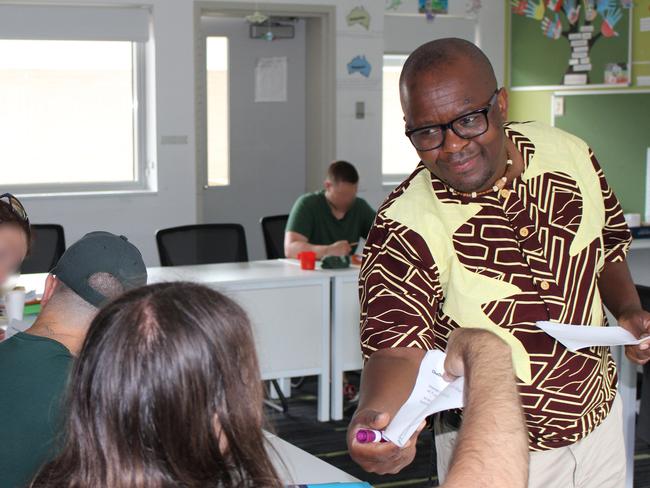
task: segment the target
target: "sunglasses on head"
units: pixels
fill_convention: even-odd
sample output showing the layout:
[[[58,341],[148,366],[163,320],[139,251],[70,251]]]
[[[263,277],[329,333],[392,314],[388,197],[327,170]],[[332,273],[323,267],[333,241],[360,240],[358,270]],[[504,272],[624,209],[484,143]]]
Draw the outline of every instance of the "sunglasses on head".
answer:
[[[9,193],[5,193],[0,196],[0,201],[6,202],[14,213],[16,215],[22,220],[26,222],[29,222],[28,216],[26,210],[20,202],[16,197]]]

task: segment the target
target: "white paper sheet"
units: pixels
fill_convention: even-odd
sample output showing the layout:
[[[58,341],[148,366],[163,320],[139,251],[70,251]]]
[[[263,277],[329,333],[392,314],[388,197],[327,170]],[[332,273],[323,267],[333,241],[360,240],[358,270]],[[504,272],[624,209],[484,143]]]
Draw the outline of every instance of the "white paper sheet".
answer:
[[[438,350],[433,350],[427,352],[421,363],[415,385],[408,399],[400,409],[384,432],[384,437],[400,447],[404,447],[419,425],[427,416],[445,410],[463,407],[463,392],[464,378],[459,378],[450,383],[443,378],[444,370],[444,363],[446,354]]]
[[[363,251],[365,247],[366,241],[362,236],[359,240],[354,254],[357,256],[363,256]]]
[[[540,321],[535,324],[542,330],[562,344],[569,350],[573,352],[587,347],[598,346],[637,345],[649,340],[650,338],[637,339],[628,331],[621,327],[614,327],[574,325],[555,323],[544,321]]]
[[[255,102],[287,102],[287,57],[266,57],[258,59],[255,69]]]

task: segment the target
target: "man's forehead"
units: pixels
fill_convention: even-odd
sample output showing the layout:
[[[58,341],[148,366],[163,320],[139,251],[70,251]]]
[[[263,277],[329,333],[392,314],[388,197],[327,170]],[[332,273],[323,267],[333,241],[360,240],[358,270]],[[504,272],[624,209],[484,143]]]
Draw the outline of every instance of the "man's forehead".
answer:
[[[491,77],[479,64],[466,59],[459,59],[437,69],[427,69],[410,74],[409,79],[405,80],[403,94],[408,98],[419,98],[423,96],[443,104],[448,102],[448,97],[455,96],[455,102],[464,105],[469,105],[476,102],[476,97],[480,98],[484,96],[485,87],[492,84]]]
[[[442,109],[451,106],[459,107],[469,106],[476,103],[478,98],[484,97],[483,90],[481,84],[465,79],[446,77],[430,77],[419,80],[421,81],[408,92],[407,102],[420,105],[424,99],[431,105]]]

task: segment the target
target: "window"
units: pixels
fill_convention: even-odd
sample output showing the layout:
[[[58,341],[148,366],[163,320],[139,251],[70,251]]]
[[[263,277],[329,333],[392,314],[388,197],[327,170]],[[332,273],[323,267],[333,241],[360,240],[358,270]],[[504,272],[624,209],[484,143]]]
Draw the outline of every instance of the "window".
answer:
[[[229,184],[229,114],[228,61],[228,39],[224,37],[208,37],[206,41],[207,101],[207,170],[208,186],[224,186]]]
[[[4,161],[2,173],[3,183],[10,185],[69,183],[125,182],[138,180],[137,162],[133,76],[133,47],[131,42],[1,40],[0,45],[0,127],[4,142],[0,146],[0,161]]]
[[[382,121],[382,175],[385,183],[393,183],[401,181],[404,177],[412,172],[419,160],[417,154],[404,133],[405,128],[399,96],[399,78],[402,67],[407,57],[406,55],[384,55],[383,76]]]
[[[145,178],[146,159],[145,155],[144,58],[149,32],[149,11],[145,9],[0,5],[0,132],[2,139],[0,146],[0,170],[4,187],[18,194],[136,190],[148,188]]]

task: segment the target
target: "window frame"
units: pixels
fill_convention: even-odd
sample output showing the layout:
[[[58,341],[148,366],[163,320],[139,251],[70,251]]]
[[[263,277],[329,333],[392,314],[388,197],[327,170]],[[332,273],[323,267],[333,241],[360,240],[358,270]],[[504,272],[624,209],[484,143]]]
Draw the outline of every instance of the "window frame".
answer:
[[[81,182],[76,183],[7,184],[3,186],[4,190],[21,197],[109,194],[114,193],[155,192],[153,186],[155,163],[148,163],[147,138],[148,134],[147,115],[147,43],[138,41],[127,41],[132,43],[132,65],[133,109],[132,117],[133,125],[133,152],[135,175],[134,181]],[[35,39],[45,41],[49,39]]]
[[[202,84],[201,96],[203,96],[203,104],[204,112],[201,116],[202,130],[204,135],[203,154],[201,161],[203,167],[202,176],[202,182],[204,190],[213,189],[228,188],[232,186],[232,162],[231,157],[232,153],[231,106],[230,102],[231,84],[231,40],[229,36],[221,34],[217,34],[204,32],[201,36],[202,48],[201,52],[203,55],[200,61],[200,65]],[[211,184],[209,176],[210,175],[209,164],[209,147],[210,143],[208,117],[209,105],[207,55],[207,42],[210,37],[225,38],[227,47],[227,62],[226,66],[227,78],[226,97],[227,101],[227,139],[228,143],[227,152],[227,182],[224,184]]]
[[[384,117],[383,106],[382,104],[381,121],[381,125],[382,129],[381,136],[382,141],[381,146],[382,150],[381,151],[382,155],[380,167],[382,186],[386,188],[392,188],[406,179],[410,174],[410,172],[397,174],[398,173],[384,173],[383,158],[383,135]],[[397,62],[398,58],[403,64],[408,57],[408,53],[384,52],[382,56],[382,80],[383,78],[383,71],[385,64],[387,58],[394,58]],[[383,98],[383,92],[384,88],[382,82],[382,100]]]

